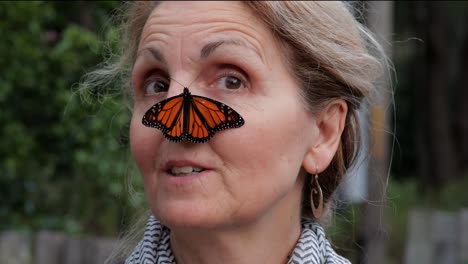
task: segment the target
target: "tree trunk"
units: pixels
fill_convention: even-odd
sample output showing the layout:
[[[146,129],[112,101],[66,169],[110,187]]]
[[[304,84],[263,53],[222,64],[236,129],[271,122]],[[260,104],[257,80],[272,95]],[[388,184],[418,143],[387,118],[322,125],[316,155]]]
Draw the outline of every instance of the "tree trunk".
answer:
[[[430,20],[428,24],[429,29],[428,33],[427,46],[428,77],[429,82],[427,88],[428,98],[426,119],[428,122],[428,134],[430,138],[429,157],[429,163],[432,167],[429,171],[431,181],[429,185],[433,188],[440,188],[440,184],[443,184],[458,176],[455,155],[452,133],[452,127],[449,103],[449,87],[450,79],[449,72],[450,64],[449,57],[450,42],[447,39],[448,26],[447,19],[448,21],[447,3],[436,1],[427,1]],[[418,111],[425,111],[426,109],[423,108]]]
[[[392,131],[390,127],[391,112],[389,112],[391,102],[389,101],[391,87],[387,81],[390,80],[391,76],[384,76],[381,86],[376,88],[380,91],[376,99],[376,104],[372,106],[370,110],[371,116],[371,128],[370,132],[371,138],[371,155],[369,161],[368,196],[368,201],[364,206],[363,222],[361,228],[361,232],[363,239],[363,243],[364,255],[360,263],[380,263],[384,262],[386,253],[386,244],[385,217],[384,213],[385,205],[385,194],[387,178],[390,170],[389,161],[390,156],[389,137],[388,131]],[[375,32],[388,57],[391,57],[391,50],[387,43],[391,43],[391,37],[393,30],[393,2],[387,1],[372,1],[368,3],[367,23],[370,29]]]
[[[468,34],[468,26],[465,26],[465,36],[464,41],[461,52],[460,65],[460,70],[461,78],[460,85],[457,90],[457,94],[456,99],[457,106],[455,118],[455,134],[457,150],[458,162],[458,167],[460,171],[464,173],[465,176],[468,176],[468,102]],[[468,18],[466,18],[465,25],[468,25]]]
[[[416,42],[414,66],[412,68],[412,74],[413,78],[412,83],[415,95],[414,98],[415,109],[414,116],[415,127],[414,134],[416,150],[418,179],[420,179],[422,190],[427,189],[431,182],[430,165],[429,159],[430,141],[427,132],[429,129],[429,117],[426,112],[421,110],[427,108],[427,102],[429,101],[427,87],[429,86],[427,60],[426,56],[428,33],[427,25],[428,23],[428,9],[427,2],[419,1],[415,1],[411,3],[411,5],[414,12],[413,21],[413,25],[417,33],[416,37],[422,40],[421,42]]]
[[[78,23],[85,28],[91,31],[95,31],[96,29],[95,21],[93,16],[95,7],[95,3],[88,1],[80,1],[78,2],[79,6]]]

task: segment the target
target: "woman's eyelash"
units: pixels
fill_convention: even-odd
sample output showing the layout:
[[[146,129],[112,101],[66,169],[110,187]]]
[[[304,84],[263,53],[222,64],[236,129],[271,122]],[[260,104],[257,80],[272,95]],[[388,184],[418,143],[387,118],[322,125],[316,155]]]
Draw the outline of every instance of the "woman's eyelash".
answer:
[[[144,77],[140,83],[139,88],[145,93],[147,88],[152,82],[158,81],[156,82],[163,82],[170,86],[171,79],[168,74],[159,70],[153,70],[144,75]],[[217,75],[216,80],[217,81],[222,78],[227,77],[234,77],[240,80],[243,86],[247,87],[249,82],[247,75],[241,69],[237,69],[238,68],[238,67],[228,65],[222,68],[221,72]],[[231,69],[235,67],[236,69]]]
[[[245,74],[239,72],[235,70],[226,70],[219,75],[217,79],[219,79],[225,77],[235,77],[239,79],[245,87],[248,83],[248,80]]]
[[[146,86],[152,82],[157,81],[165,82],[169,84],[170,82],[170,77],[166,76],[168,75],[162,73],[158,70],[154,71],[152,71],[145,75],[141,83],[141,88],[145,88]]]

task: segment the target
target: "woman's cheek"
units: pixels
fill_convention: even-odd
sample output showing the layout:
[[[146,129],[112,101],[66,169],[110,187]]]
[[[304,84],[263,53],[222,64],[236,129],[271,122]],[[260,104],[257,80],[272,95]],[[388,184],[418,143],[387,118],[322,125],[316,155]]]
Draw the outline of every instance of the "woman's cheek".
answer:
[[[150,153],[155,150],[155,143],[151,136],[151,130],[143,126],[141,122],[141,118],[138,118],[138,114],[134,114],[131,121],[130,130],[130,140],[131,150],[134,158],[143,176],[151,166],[150,162],[155,153]]]
[[[268,120],[256,120],[254,116],[245,115],[246,123],[243,127],[230,131],[220,132],[225,134],[217,140],[215,135],[213,142],[216,142],[215,150],[224,161],[231,164],[242,171],[252,173],[252,170],[262,170],[271,167],[272,156],[276,152],[274,138],[272,138],[273,135],[268,133],[268,126],[264,123],[268,123]]]

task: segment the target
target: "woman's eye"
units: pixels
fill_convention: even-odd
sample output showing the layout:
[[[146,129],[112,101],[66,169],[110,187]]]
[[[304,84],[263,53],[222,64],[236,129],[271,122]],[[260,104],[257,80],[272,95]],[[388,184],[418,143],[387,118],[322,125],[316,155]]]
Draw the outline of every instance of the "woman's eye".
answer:
[[[152,80],[145,85],[145,95],[153,95],[159,93],[168,91],[169,87],[169,84],[163,81],[159,80]]]
[[[221,77],[218,81],[218,86],[229,90],[235,90],[240,89],[245,87],[242,80],[234,76],[223,76],[225,77]]]

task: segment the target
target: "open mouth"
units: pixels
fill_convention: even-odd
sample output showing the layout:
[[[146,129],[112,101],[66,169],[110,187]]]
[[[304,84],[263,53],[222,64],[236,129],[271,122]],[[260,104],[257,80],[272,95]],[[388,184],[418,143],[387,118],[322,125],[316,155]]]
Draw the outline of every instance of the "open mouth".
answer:
[[[185,176],[187,176],[199,173],[203,171],[204,171],[204,169],[199,167],[189,166],[185,166],[181,167],[174,167],[170,168],[167,172],[172,176],[180,177]]]

